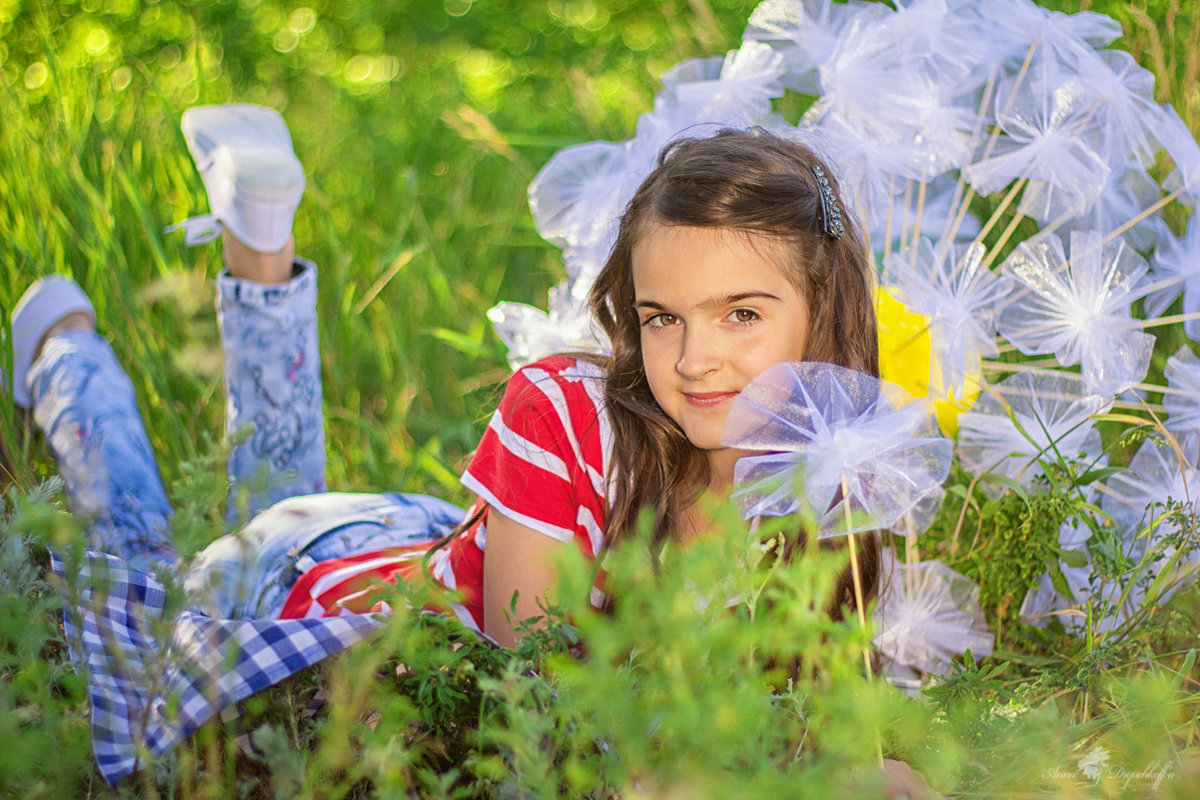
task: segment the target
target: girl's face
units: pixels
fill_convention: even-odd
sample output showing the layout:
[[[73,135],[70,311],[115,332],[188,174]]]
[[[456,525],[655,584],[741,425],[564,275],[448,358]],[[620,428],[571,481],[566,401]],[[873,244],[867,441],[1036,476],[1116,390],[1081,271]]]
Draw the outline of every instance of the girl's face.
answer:
[[[730,229],[656,225],[632,249],[632,270],[636,307],[641,327],[641,352],[650,388],[657,403],[680,427],[693,445],[707,452],[714,468],[726,460],[729,473],[737,455],[719,444],[732,399],[759,373],[777,362],[803,359],[809,330],[809,302],[777,266],[785,261],[784,244],[765,237],[754,238]]]

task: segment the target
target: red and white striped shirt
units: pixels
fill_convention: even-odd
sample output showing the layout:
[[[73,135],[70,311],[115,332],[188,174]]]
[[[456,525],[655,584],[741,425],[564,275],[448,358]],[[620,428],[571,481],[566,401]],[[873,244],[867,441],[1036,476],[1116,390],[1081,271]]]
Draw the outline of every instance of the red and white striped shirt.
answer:
[[[482,591],[488,509],[495,508],[513,520],[563,542],[575,541],[585,554],[593,557],[603,548],[612,430],[603,408],[604,370],[595,364],[564,356],[554,356],[521,368],[511,379],[461,482],[479,497],[471,515],[483,508],[479,519],[428,559],[431,577],[459,596],[450,605],[462,622],[475,630],[483,630]],[[280,617],[324,616],[375,610],[381,581],[408,579],[421,569],[430,544],[373,551],[317,564],[296,582],[286,600]]]

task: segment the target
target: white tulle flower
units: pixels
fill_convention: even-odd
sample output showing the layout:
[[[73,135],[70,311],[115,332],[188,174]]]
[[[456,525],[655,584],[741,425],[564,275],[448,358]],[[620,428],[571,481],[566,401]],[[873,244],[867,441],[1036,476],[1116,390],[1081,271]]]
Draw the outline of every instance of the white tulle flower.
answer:
[[[1050,235],[1035,243],[1023,242],[1005,262],[1002,271],[1014,285],[996,320],[999,331],[1025,355],[1053,355],[1061,366],[1081,365],[1085,394],[1116,395],[1145,378],[1155,337],[1141,331],[1141,323],[1131,316],[1131,303],[1139,296],[1138,285],[1148,270],[1144,261],[1119,238],[1105,245],[1097,232],[1071,232],[1071,258],[1068,263],[1058,236]]]
[[[1190,446],[1185,453],[1187,460],[1182,462],[1176,449],[1154,437],[1147,437],[1130,463],[1129,469],[1111,476],[1107,481],[1101,506],[1130,540],[1137,539],[1133,551],[1138,556],[1151,544],[1155,536],[1148,537],[1139,535],[1148,525],[1153,527],[1153,534],[1159,533],[1161,526],[1151,524],[1165,511],[1168,500],[1185,505],[1185,513],[1193,515],[1200,513],[1200,476],[1195,465],[1195,446]]]
[[[982,264],[984,252],[982,245],[935,245],[922,236],[915,254],[910,252],[891,254],[884,264],[884,283],[895,288],[897,298],[908,308],[928,317],[940,375],[931,377],[931,386],[940,394],[950,391],[962,398],[966,376],[979,373],[980,357],[995,357],[998,353],[995,341],[995,321],[996,309],[1007,288],[997,275]],[[935,387],[932,382],[937,377],[941,385]]]
[[[882,219],[898,197],[903,193],[904,181],[922,178],[911,167],[911,149],[901,140],[885,141],[868,138],[861,129],[851,126],[835,114],[827,114],[815,120],[802,121],[798,136],[817,145],[817,149],[834,167],[842,194],[842,205],[861,220]]]
[[[1043,472],[1042,462],[1076,462],[1086,469],[1104,463],[1100,435],[1092,426],[1091,417],[1105,407],[1106,400],[1096,395],[1079,396],[1079,383],[1066,376],[1020,373],[1009,377],[987,390],[971,410],[959,416],[959,456],[963,467],[979,478],[989,473],[1005,477],[1028,489]],[[995,497],[1003,491],[1004,486],[984,481],[982,487]]]
[[[549,292],[548,312],[521,303],[503,302],[488,310],[487,315],[499,337],[507,347],[509,363],[515,369],[549,355],[566,352],[586,352],[604,354],[611,352],[608,341],[587,306],[586,297],[574,296],[565,282],[553,288]]]
[[[830,0],[766,0],[757,6],[751,15],[743,38],[748,41],[757,41],[770,45],[781,54],[786,72],[783,84],[791,89],[807,94],[817,94],[816,70],[829,59],[848,23],[857,15],[868,10],[874,14],[880,13],[879,6],[856,0],[846,3],[835,3]]]
[[[1167,360],[1164,373],[1167,383],[1168,390],[1163,396],[1163,403],[1168,415],[1166,426],[1175,436],[1200,442],[1200,360],[1189,345],[1185,345]],[[1199,487],[1196,494],[1200,494]]]
[[[743,389],[731,407],[722,440],[726,446],[757,452],[739,459],[734,470],[735,494],[747,517],[788,515],[807,505],[819,514],[819,538],[889,527],[939,489],[949,470],[952,444],[937,433],[926,401],[911,402],[903,390],[860,372],[817,362],[787,362],[771,366]]]
[[[1142,214],[1162,197],[1162,190],[1144,168],[1134,162],[1111,168],[1099,195],[1087,210],[1066,222],[1059,230],[1064,233],[1076,230],[1114,231]],[[1167,230],[1159,214],[1155,213],[1145,217],[1123,235],[1136,251],[1150,251]]]
[[[1124,553],[1135,563],[1150,556],[1149,568],[1136,585],[1147,591],[1179,549],[1166,537],[1183,534],[1183,541],[1192,541],[1180,556],[1185,562],[1177,566],[1189,566],[1200,556],[1194,546],[1194,532],[1200,520],[1200,473],[1197,469],[1197,441],[1184,442],[1181,451],[1154,437],[1147,437],[1126,470],[1107,479],[1101,507],[1112,518],[1121,535]],[[1160,599],[1168,599],[1179,586],[1168,582]],[[1178,504],[1180,508],[1168,514],[1168,504]]]
[[[907,564],[898,562],[890,547],[881,552],[881,592],[875,614],[875,645],[891,661],[929,673],[948,675],[952,659],[970,649],[974,658],[979,659],[991,655],[994,637],[987,627],[979,601],[979,588],[974,582],[939,561],[926,561]]]
[[[625,143],[591,142],[559,150],[539,172],[530,185],[528,193],[530,207],[539,232],[544,238],[560,246],[586,247],[612,237],[617,218],[645,175],[630,158],[630,146]]]
[[[1173,171],[1164,182],[1163,188],[1171,192],[1180,192],[1194,208],[1200,204],[1200,144],[1172,106],[1165,103],[1162,107],[1162,115],[1156,135],[1174,165]]]
[[[769,46],[758,42],[749,41],[725,56],[691,59],[676,66],[663,76],[664,90],[656,100],[653,116],[671,120],[677,132],[695,123],[741,126],[755,124],[770,113],[772,99],[782,95],[783,57]]]
[[[997,40],[1004,40],[1010,43],[1010,58],[1017,62],[1024,58],[1032,46],[1042,59],[1052,59],[1069,67],[1092,54],[1095,49],[1107,46],[1122,35],[1121,24],[1110,17],[1093,12],[1079,12],[1071,15],[1046,9],[1029,0],[1002,0],[974,4]]]
[[[1183,299],[1183,313],[1188,314],[1200,314],[1200,225],[1194,217],[1189,220],[1185,235],[1177,238],[1165,230],[1161,236],[1158,248],[1151,261],[1152,283],[1160,287],[1146,295],[1145,310],[1147,317],[1161,316],[1182,293]],[[1185,332],[1192,340],[1200,340],[1200,319],[1187,319],[1184,323]]]
[[[1081,212],[1094,202],[1103,188],[1110,169],[1104,159],[1089,146],[1090,135],[1096,124],[1094,102],[1078,78],[1059,75],[1056,70],[1049,70],[1042,76],[1025,75],[1019,84],[1017,75],[998,83],[995,99],[996,121],[1003,133],[991,148],[981,153],[981,159],[964,168],[966,179],[982,195],[998,192],[1021,177],[1028,180],[1020,208],[1021,212],[1043,222]]]
[[[1110,50],[1095,53],[1093,57],[1081,59],[1078,66],[1080,80],[1092,97],[1097,122],[1094,147],[1109,164],[1118,165],[1131,161],[1140,165],[1151,165],[1158,148],[1155,132],[1161,124],[1162,111],[1153,98],[1154,75],[1139,65],[1130,54],[1122,51]]]

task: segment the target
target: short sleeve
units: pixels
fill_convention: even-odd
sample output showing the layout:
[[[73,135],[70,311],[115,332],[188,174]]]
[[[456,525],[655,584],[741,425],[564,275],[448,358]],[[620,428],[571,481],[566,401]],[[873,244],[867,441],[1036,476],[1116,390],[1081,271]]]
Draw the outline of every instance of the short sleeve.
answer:
[[[461,482],[504,516],[561,541],[577,540],[591,556],[600,550],[605,507],[606,425],[600,412],[604,372],[593,364],[557,356],[524,367],[511,377],[502,399]]]

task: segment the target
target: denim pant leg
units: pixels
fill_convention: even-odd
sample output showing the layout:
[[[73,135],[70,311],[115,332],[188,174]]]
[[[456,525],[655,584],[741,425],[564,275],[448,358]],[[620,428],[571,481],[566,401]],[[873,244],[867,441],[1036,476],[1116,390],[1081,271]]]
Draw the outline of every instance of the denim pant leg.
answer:
[[[72,510],[86,521],[92,546],[121,558],[138,570],[154,571],[174,564],[176,554],[168,533],[168,520],[172,512],[137,405],[133,387],[106,340],[94,331],[69,330],[48,338],[28,376],[34,417],[55,453]]]
[[[325,460],[320,367],[316,319],[316,267],[310,262],[297,258],[295,276],[284,284],[263,284],[237,279],[225,272],[218,277],[218,311],[223,346],[227,404],[226,431],[228,436],[248,436],[231,454],[228,470],[233,486],[227,517],[231,523],[242,523],[278,501],[294,496],[325,492]]]
[[[317,562],[383,548],[410,546],[433,541],[447,534],[464,518],[464,511],[440,499],[422,495],[387,493],[381,494],[327,493],[285,499],[254,518],[248,525],[211,543],[189,564],[182,580],[191,604],[218,618],[277,617],[295,581]]]

